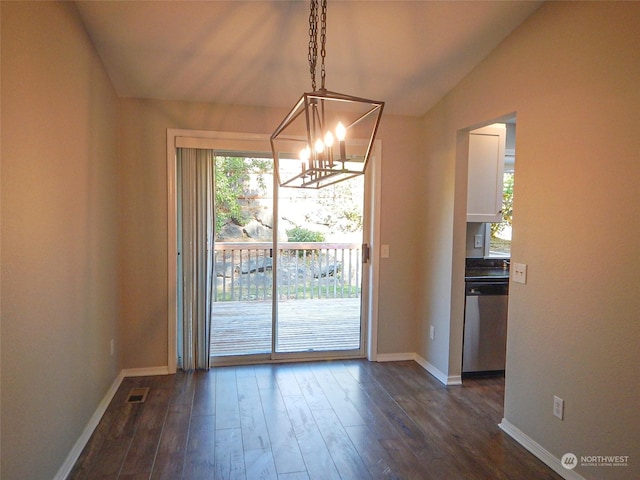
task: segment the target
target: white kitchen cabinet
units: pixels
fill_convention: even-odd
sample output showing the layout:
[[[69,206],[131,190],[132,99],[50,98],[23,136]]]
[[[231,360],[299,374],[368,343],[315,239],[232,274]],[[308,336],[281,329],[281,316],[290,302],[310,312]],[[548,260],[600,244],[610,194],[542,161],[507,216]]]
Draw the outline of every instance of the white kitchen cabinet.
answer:
[[[506,129],[504,124],[495,124],[469,132],[469,140],[467,211],[467,222],[498,222],[502,220],[501,214],[503,197],[503,179],[505,148]]]

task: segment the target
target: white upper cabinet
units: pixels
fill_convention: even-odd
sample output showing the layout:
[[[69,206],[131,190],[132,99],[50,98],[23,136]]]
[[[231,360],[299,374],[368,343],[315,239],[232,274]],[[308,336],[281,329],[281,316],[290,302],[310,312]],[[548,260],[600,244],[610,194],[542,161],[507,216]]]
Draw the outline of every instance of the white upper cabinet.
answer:
[[[467,222],[498,222],[502,220],[501,214],[503,198],[503,178],[505,149],[506,129],[504,124],[496,124],[471,131],[469,137],[467,216]]]

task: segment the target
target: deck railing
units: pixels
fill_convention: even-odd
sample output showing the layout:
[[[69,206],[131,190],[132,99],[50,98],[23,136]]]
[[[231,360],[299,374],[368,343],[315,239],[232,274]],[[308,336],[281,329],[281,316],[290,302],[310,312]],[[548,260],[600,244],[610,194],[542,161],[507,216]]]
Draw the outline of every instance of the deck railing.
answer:
[[[356,298],[360,296],[361,279],[361,245],[347,243],[302,242],[286,242],[278,244],[278,299],[349,298]],[[273,244],[269,242],[215,242],[214,247],[215,259],[216,287],[214,295],[214,302],[229,301],[263,300],[271,299],[273,295]]]

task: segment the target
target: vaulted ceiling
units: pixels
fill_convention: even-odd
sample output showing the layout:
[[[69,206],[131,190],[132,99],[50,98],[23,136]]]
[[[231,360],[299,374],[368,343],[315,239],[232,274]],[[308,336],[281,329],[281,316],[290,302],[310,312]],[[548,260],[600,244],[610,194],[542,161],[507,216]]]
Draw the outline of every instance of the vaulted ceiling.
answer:
[[[214,1],[77,1],[80,15],[120,97],[148,98],[290,108],[304,91],[312,91],[308,62],[309,24],[309,3],[303,0],[271,1],[218,0]],[[327,12],[326,87],[330,90],[385,101],[385,112],[404,115],[422,115],[450,90],[484,58],[515,28],[538,8],[541,1],[356,1],[329,0]]]

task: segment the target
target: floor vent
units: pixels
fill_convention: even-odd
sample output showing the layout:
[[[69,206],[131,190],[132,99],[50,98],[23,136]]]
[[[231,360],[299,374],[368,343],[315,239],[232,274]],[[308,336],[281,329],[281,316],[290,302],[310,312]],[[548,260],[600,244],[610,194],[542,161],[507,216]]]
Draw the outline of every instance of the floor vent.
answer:
[[[127,397],[126,403],[143,403],[146,399],[149,391],[149,387],[143,387],[141,388],[137,388],[131,389]]]

